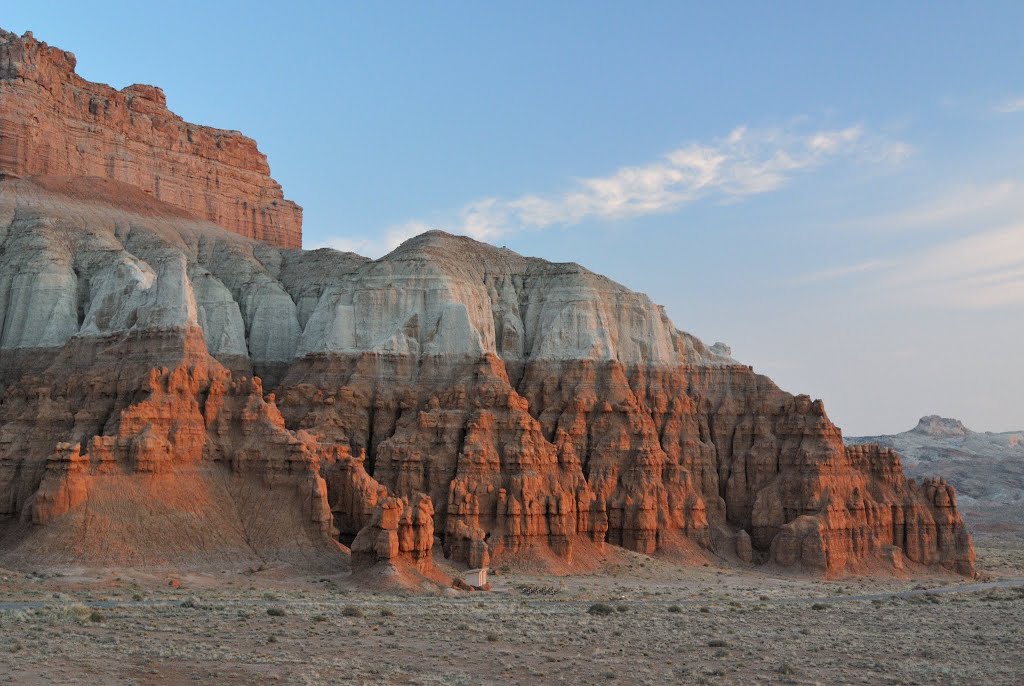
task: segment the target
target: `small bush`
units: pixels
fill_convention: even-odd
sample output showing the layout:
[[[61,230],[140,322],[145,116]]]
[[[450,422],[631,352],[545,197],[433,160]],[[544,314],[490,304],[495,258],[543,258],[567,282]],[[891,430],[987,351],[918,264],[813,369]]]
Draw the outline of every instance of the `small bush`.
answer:
[[[105,622],[106,620],[105,616],[97,610],[93,610],[90,614],[88,618],[90,622],[98,623]]]
[[[498,633],[491,632],[486,635],[486,640],[489,642],[497,642],[499,639]]]
[[[361,618],[365,616],[363,612],[360,608],[350,605],[346,605],[342,610],[341,614],[345,617]]]
[[[328,621],[327,615],[319,614],[312,617],[312,621],[316,623],[320,623]]]
[[[600,616],[606,616],[611,614],[615,611],[610,605],[603,603],[594,603],[587,610],[588,614]]]
[[[388,608],[385,608],[381,610],[380,615],[383,617],[393,617],[395,616],[395,612]]]
[[[792,675],[796,674],[796,669],[789,664],[784,662],[776,670],[778,674],[785,675]]]
[[[678,613],[682,612],[682,608],[678,605],[674,604],[668,607],[667,610],[670,613]]]
[[[266,611],[269,616],[278,617],[282,617],[286,615],[286,611],[282,608],[276,607],[269,607]]]
[[[624,613],[629,611],[629,607],[625,605],[617,605],[615,608],[617,612]]]
[[[820,611],[822,610],[826,610],[828,606],[826,604],[820,603],[814,603],[811,607],[812,610]]]
[[[702,613],[710,613],[710,608],[705,606],[703,607],[701,607],[699,611]]]
[[[708,642],[708,646],[714,648],[725,648],[730,646],[727,641],[719,639],[713,639]]]

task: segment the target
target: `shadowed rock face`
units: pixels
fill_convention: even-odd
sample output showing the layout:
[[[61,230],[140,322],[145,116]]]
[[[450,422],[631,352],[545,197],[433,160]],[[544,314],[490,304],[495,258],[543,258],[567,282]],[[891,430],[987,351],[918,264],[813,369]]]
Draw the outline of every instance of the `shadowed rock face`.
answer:
[[[420,235],[376,262],[348,253],[279,249],[186,217],[132,187],[102,179],[3,179],[0,183],[0,520],[0,559],[18,561],[39,555],[103,558],[106,536],[117,534],[120,560],[187,557],[195,549],[296,560],[329,558],[336,539],[356,546],[355,564],[427,565],[435,531],[448,555],[472,565],[540,549],[566,560],[597,542],[650,553],[683,545],[707,548],[757,564],[771,563],[833,574],[920,563],[973,573],[974,554],[951,488],[942,481],[908,482],[895,452],[875,446],[846,447],[818,401],[791,395],[730,357],[726,346],[708,347],[675,327],[650,299],[573,264],[553,264],[436,231]],[[127,519],[155,513],[168,525],[128,526]],[[171,497],[191,489],[205,495],[196,500]],[[194,502],[218,503],[207,516]]]
[[[36,40],[30,34],[20,37],[0,29],[0,175],[96,176],[124,182],[190,214],[215,223],[235,233],[283,247],[301,247],[301,208],[283,197],[281,188],[271,177],[266,157],[258,151],[255,142],[239,133],[190,124],[168,110],[162,89],[137,83],[120,90],[86,80],[75,74],[76,56]]]

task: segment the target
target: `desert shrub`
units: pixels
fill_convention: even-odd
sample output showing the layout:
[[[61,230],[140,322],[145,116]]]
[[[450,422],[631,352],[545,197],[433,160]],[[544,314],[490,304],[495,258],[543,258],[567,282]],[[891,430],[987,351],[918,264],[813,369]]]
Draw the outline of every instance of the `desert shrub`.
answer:
[[[346,605],[342,610],[341,614],[345,617],[362,618],[364,615],[363,611],[359,608],[355,606],[351,605]]]
[[[525,595],[530,595],[553,596],[559,594],[559,588],[553,586],[540,584],[521,584],[517,586],[518,590]]]
[[[587,610],[588,614],[600,616],[606,616],[611,614],[615,611],[610,605],[603,603],[594,603]]]
[[[278,617],[282,617],[286,615],[286,611],[282,608],[276,607],[269,607],[266,611],[269,616]]]
[[[668,607],[667,610],[670,613],[678,613],[682,612],[682,608],[678,605],[674,604]]]

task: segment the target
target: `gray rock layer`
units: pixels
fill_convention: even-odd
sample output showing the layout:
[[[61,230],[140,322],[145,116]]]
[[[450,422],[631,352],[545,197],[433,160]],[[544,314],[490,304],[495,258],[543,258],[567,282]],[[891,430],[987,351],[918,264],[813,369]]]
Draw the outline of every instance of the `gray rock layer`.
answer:
[[[0,350],[61,347],[73,336],[102,336],[134,329],[201,326],[209,352],[220,359],[246,357],[256,366],[285,363],[312,353],[382,353],[476,357],[489,351],[512,363],[528,360],[615,360],[629,365],[734,364],[725,345],[708,348],[674,328],[661,307],[644,296],[572,263],[554,264],[440,232],[424,233],[377,261],[327,249],[312,251],[281,249],[239,237],[208,223],[159,211],[162,205],[135,189],[102,179],[76,179],[76,197],[51,192],[31,179],[5,179],[0,185]]]

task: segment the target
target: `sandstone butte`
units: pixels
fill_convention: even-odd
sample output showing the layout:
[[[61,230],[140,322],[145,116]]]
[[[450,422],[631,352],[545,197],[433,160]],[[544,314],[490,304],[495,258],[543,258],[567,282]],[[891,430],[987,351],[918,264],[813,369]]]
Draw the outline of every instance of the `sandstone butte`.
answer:
[[[0,174],[12,176],[96,176],[115,180],[140,188],[157,199],[238,234],[288,248],[301,248],[302,209],[284,197],[280,185],[271,178],[268,163],[254,141],[237,132],[190,124],[168,110],[162,89],[137,83],[120,90],[88,81],[75,74],[76,56],[34,39],[30,32],[21,37],[0,30]]]
[[[435,552],[472,567],[528,558],[556,569],[588,565],[616,547],[693,561],[717,556],[738,564],[827,575],[938,569],[973,575],[975,553],[951,487],[940,480],[908,481],[895,451],[873,445],[847,446],[819,400],[789,394],[733,358],[725,345],[709,346],[675,327],[652,300],[572,263],[554,264],[434,230],[412,239],[378,261],[327,249],[298,250],[298,208],[283,200],[254,144],[238,135],[187,125],[167,113],[157,89],[110,90],[75,77],[72,56],[30,38],[2,34],[0,42],[0,385],[0,565],[19,567],[49,563],[113,565],[285,563],[314,568],[382,569],[415,578],[433,575]]]

